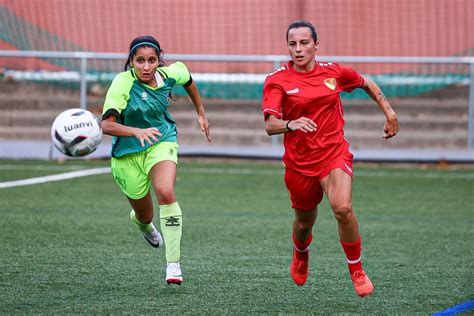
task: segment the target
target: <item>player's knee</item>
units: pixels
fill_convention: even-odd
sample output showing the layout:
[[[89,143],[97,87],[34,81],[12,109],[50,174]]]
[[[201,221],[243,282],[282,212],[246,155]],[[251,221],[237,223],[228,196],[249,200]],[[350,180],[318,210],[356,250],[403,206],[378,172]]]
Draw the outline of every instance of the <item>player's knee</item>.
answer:
[[[309,221],[294,220],[294,228],[298,230],[299,231],[303,231],[312,229],[312,227],[314,223]]]
[[[155,190],[159,204],[170,204],[175,202],[176,200],[175,192],[173,187],[159,187],[161,188],[156,188]]]
[[[353,209],[351,204],[349,203],[343,203],[345,204],[341,204],[334,206],[333,205],[333,209],[334,215],[338,221],[340,221],[344,222],[349,220],[353,213]]]

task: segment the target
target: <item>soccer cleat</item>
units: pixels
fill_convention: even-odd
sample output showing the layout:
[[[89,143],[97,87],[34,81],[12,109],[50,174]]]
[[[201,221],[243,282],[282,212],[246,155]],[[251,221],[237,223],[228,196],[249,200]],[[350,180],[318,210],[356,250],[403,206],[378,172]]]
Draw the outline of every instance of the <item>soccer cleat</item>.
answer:
[[[166,281],[168,284],[176,284],[180,285],[182,283],[183,279],[181,270],[179,262],[170,262],[172,263],[167,263],[166,272]]]
[[[154,223],[150,223],[150,224],[152,228],[149,232],[143,232],[142,230],[142,233],[146,241],[152,246],[156,248],[157,248],[163,245],[163,239],[161,233],[157,230],[153,224]]]
[[[291,276],[294,282],[299,286],[304,285],[307,279],[308,275],[308,268],[309,252],[309,248],[302,252],[299,251],[295,248],[293,252],[293,257],[291,262],[290,269]]]
[[[350,275],[356,292],[359,296],[363,298],[364,297],[372,294],[374,290],[374,287],[372,283],[363,270],[359,270]]]

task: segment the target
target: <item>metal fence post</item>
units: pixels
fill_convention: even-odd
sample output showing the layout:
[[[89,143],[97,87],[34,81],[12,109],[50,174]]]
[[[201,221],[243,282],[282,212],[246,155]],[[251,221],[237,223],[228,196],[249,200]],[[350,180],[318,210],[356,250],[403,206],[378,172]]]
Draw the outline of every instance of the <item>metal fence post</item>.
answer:
[[[87,71],[87,58],[83,56],[81,59],[80,81],[80,108],[83,109],[87,109],[87,77],[86,79]]]
[[[274,71],[280,67],[280,62],[277,60],[276,59],[273,63],[273,71]]]
[[[468,127],[467,144],[467,148],[470,150],[474,149],[474,64],[472,61],[470,64],[470,75],[469,94],[469,98],[468,119]]]

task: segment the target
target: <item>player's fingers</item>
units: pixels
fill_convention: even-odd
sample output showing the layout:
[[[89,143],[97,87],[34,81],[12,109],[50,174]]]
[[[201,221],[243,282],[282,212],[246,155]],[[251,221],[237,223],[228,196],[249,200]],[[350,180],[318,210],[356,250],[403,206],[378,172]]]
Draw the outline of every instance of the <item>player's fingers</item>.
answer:
[[[208,123],[205,127],[204,133],[205,131],[206,136],[210,142],[210,126]]]
[[[150,137],[156,142],[158,142],[158,138],[156,136],[152,134]]]
[[[314,121],[310,120],[309,119],[308,124],[314,128],[317,128],[317,125]]]
[[[163,136],[162,135],[158,129],[156,128],[152,128],[150,129],[151,131],[151,135],[157,135],[159,137]]]
[[[309,132],[308,131],[305,127],[304,125],[300,127],[297,127],[297,129],[305,133]]]
[[[303,122],[302,128],[309,132],[313,132],[315,131],[317,127],[315,123],[312,121],[308,119],[308,120]]]
[[[396,133],[388,133],[386,132],[382,137],[382,138],[387,139],[392,137],[396,135]]]
[[[153,143],[148,136],[145,138],[145,139],[149,145],[153,145]]]
[[[314,126],[308,123],[305,125],[304,126],[305,130],[309,132],[314,132],[316,129]]]
[[[306,117],[302,117],[301,119],[306,123],[309,124],[314,127],[317,127],[317,124],[312,120]]]

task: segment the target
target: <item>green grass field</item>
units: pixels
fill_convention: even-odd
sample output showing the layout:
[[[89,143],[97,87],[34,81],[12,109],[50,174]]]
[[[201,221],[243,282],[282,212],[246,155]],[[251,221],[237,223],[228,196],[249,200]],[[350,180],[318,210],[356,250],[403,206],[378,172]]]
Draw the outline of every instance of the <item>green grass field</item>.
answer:
[[[353,203],[361,224],[364,265],[376,288],[373,296],[361,300],[355,293],[348,274],[344,256],[338,240],[336,222],[326,201],[321,205],[310,256],[310,274],[307,284],[302,287],[295,286],[288,275],[292,249],[291,236],[292,211],[283,182],[281,165],[274,162],[231,163],[182,160],[179,167],[176,190],[184,215],[182,249],[183,286],[168,286],[164,281],[164,250],[151,248],[128,219],[130,207],[109,173],[55,182],[0,189],[0,314],[102,313],[111,314],[262,314],[429,314],[474,299],[474,227],[474,169],[444,170],[414,168],[355,166]],[[75,170],[109,166],[107,161],[69,161],[64,163],[37,161],[4,161],[0,162],[0,182],[43,176]]]

